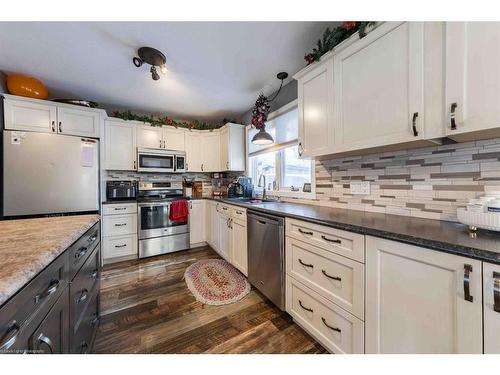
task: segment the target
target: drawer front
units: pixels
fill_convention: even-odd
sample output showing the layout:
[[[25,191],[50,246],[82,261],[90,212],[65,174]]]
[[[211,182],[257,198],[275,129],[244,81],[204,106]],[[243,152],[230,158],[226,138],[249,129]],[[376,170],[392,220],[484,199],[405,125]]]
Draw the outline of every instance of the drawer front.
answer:
[[[99,321],[99,298],[98,287],[94,292],[90,299],[77,330],[72,333],[70,340],[70,352],[74,354],[83,354],[91,352],[94,337]]]
[[[102,209],[103,215],[110,215],[131,214],[136,214],[137,212],[137,203],[133,202],[135,203],[131,203],[109,204],[103,204]]]
[[[246,221],[247,216],[246,213],[246,209],[244,208],[239,207],[235,206],[232,206],[231,209],[231,217],[234,219],[242,219]]]
[[[134,213],[130,215],[121,215],[103,216],[103,237],[129,235],[137,233],[137,217]]]
[[[16,348],[21,349],[27,349],[22,341],[24,335],[29,328],[41,320],[47,313],[67,286],[69,282],[68,261],[67,257],[68,253],[64,252],[10,300],[0,309],[0,349],[7,350]]]
[[[100,248],[98,247],[90,256],[87,260],[74,279],[70,286],[70,323],[73,330],[76,331],[82,318],[82,315],[85,310],[90,298],[92,292],[98,283],[100,276]]]
[[[328,299],[359,318],[364,320],[364,265],[360,263],[294,239],[289,239],[286,243],[286,271],[288,275],[296,279]]]
[[[70,266],[70,280],[74,279],[73,278],[100,241],[100,223],[98,222],[91,228],[74,244],[68,250]]]
[[[132,255],[137,255],[137,248],[138,244],[137,235],[127,235],[129,236],[107,237],[103,238],[103,259],[107,259],[125,256]]]
[[[231,214],[231,208],[232,206],[225,204],[220,203],[219,206],[218,211],[228,216],[232,215]]]
[[[360,354],[364,353],[364,322],[350,314],[292,278],[293,277],[287,276],[287,311],[293,318],[300,325],[330,351],[334,353],[343,353]]]
[[[286,219],[286,235],[296,239],[301,240],[324,249],[360,262],[364,263],[365,255],[365,251],[364,236],[359,234],[336,229],[325,226],[297,220],[293,219]]]

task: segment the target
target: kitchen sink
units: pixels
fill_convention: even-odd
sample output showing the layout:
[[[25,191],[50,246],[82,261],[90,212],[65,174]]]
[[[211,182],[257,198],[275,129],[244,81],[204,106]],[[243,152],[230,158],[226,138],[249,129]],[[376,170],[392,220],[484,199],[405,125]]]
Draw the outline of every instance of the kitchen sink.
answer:
[[[254,204],[273,203],[281,203],[282,201],[275,199],[268,199],[248,198],[229,198],[226,200],[230,201],[239,202],[249,204]]]

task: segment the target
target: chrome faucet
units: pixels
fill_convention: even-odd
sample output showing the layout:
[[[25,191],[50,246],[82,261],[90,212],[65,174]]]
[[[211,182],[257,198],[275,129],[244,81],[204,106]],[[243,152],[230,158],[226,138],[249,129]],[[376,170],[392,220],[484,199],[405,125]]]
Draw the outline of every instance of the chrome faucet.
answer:
[[[262,199],[265,199],[266,197],[266,179],[264,174],[262,174],[259,176],[258,183],[258,187],[263,187],[263,192]],[[262,185],[262,181],[263,179],[263,183]]]

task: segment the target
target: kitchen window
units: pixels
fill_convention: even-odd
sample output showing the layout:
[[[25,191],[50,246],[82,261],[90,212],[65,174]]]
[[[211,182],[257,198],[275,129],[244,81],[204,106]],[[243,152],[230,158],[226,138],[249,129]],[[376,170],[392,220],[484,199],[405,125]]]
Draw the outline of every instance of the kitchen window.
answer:
[[[251,143],[251,139],[257,130],[247,127],[248,175],[252,178],[256,191],[260,193],[262,188],[257,187],[260,175],[264,175],[266,182],[266,194],[280,196],[291,196],[307,198],[314,198],[314,161],[300,159],[298,153],[298,112],[296,100],[269,115],[270,120],[266,124],[266,131],[273,136],[275,143],[268,146],[259,146]],[[311,184],[311,192],[303,192],[305,183]]]

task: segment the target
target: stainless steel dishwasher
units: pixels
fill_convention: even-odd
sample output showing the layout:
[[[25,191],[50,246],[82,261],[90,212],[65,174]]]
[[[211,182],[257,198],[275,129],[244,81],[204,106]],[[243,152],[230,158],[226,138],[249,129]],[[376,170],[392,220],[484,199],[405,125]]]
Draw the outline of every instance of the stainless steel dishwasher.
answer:
[[[247,210],[248,262],[248,281],[277,306],[282,310],[285,310],[285,296],[284,233],[284,218],[264,213]]]

